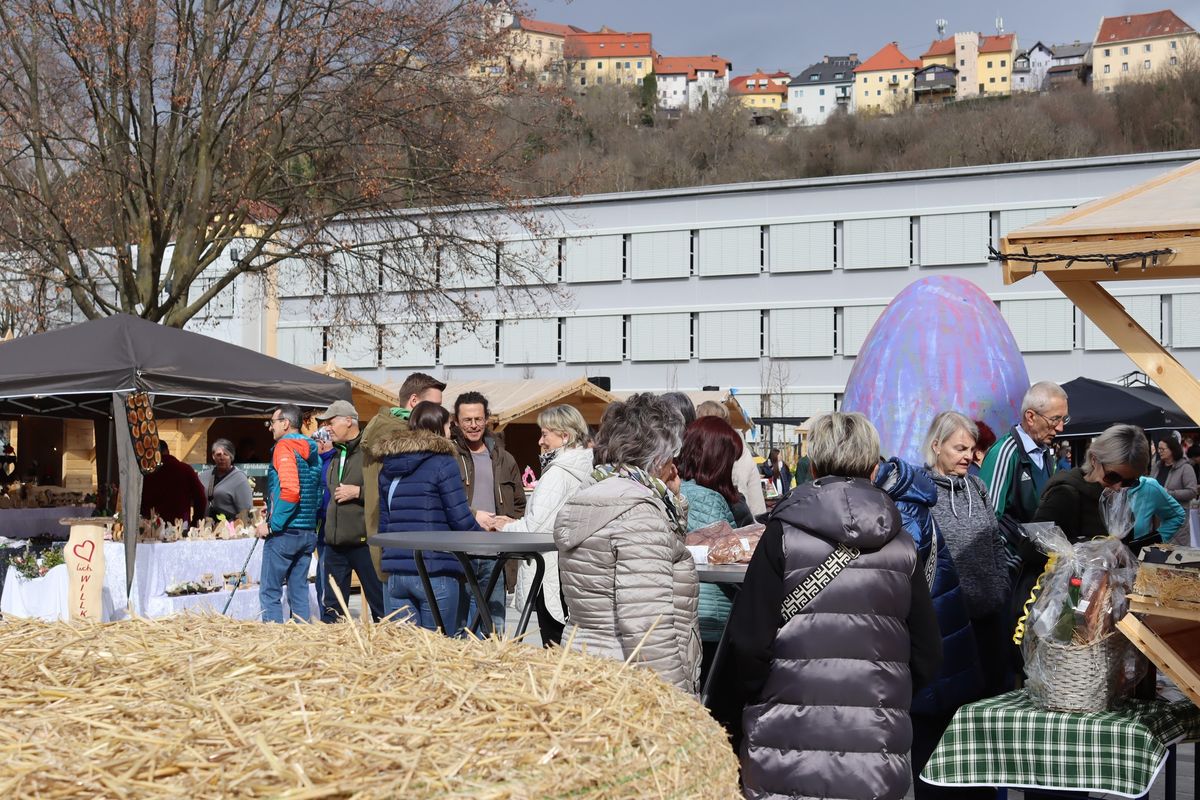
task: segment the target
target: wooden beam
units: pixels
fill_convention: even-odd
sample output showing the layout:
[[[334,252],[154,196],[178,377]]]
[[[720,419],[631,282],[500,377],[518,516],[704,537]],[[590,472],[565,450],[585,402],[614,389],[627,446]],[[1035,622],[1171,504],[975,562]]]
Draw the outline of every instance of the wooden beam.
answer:
[[[1194,420],[1200,420],[1200,382],[1162,347],[1160,343],[1143,330],[1118,301],[1111,296],[1099,283],[1074,280],[1063,280],[1059,273],[1049,273],[1050,280],[1153,381],[1160,387]]]
[[[1075,237],[1002,240],[1000,250],[1002,254],[1055,255],[1114,254],[1140,252],[1168,248],[1175,251],[1173,255],[1159,256],[1157,265],[1148,265],[1144,273],[1138,260],[1119,265],[1119,272],[1115,272],[1105,264],[1096,262],[1077,262],[1068,268],[1068,260],[1053,261],[1036,265],[1039,272],[1071,274],[1078,280],[1126,280],[1156,278],[1185,278],[1200,277],[1200,238],[1190,236],[1171,235],[1162,237],[1150,236],[1123,238],[1110,236],[1085,239]],[[1005,283],[1010,284],[1034,273],[1034,265],[1024,262],[1004,262]]]

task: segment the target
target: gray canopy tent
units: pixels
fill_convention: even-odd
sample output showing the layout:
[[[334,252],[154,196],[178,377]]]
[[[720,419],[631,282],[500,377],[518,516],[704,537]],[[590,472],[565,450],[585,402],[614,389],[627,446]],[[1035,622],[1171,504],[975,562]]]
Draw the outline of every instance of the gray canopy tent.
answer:
[[[259,415],[280,404],[292,403],[304,408],[323,408],[336,400],[351,400],[350,384],[205,335],[156,324],[133,316],[119,315],[0,343],[0,415],[25,415],[117,421],[115,428],[123,510],[127,589],[132,586],[142,485],[132,440],[124,423],[124,398],[136,391],[150,393],[157,418],[245,416]]]

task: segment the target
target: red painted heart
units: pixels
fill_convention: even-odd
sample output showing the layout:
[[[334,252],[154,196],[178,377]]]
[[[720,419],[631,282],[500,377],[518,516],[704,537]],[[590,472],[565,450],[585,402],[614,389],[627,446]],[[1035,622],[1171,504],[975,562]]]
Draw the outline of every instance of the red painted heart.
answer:
[[[87,540],[74,546],[73,549],[75,556],[90,563],[94,554],[95,544],[93,540]]]

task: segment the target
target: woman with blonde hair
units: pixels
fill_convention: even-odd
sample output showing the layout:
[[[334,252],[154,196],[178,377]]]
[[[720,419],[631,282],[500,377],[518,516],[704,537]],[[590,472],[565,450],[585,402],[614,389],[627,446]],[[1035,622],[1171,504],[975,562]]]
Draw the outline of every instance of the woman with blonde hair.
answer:
[[[556,517],[564,505],[578,490],[593,468],[593,451],[587,447],[589,431],[582,414],[572,406],[564,404],[545,409],[538,415],[540,476],[534,491],[528,495],[525,516],[504,526],[504,531],[539,532],[552,534]],[[566,617],[561,597],[557,554],[549,553],[544,556],[545,570],[542,586],[535,600],[538,623],[544,646],[560,643]],[[533,564],[527,561],[520,564],[515,590],[518,608],[525,608],[535,571]]]

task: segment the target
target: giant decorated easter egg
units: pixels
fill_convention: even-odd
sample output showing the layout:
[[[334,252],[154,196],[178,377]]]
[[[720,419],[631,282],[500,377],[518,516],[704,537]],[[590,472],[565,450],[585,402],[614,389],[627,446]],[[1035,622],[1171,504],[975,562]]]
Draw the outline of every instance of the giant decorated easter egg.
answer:
[[[1012,332],[993,301],[975,284],[955,276],[930,276],[914,282],[897,295],[880,316],[863,343],[847,382],[841,410],[862,412],[878,427],[885,458],[894,455],[916,464],[924,463],[921,448],[932,419],[943,410],[956,410],[975,420],[984,420],[999,436],[1018,421],[1020,402],[1030,383],[1025,364]]]

